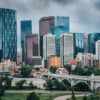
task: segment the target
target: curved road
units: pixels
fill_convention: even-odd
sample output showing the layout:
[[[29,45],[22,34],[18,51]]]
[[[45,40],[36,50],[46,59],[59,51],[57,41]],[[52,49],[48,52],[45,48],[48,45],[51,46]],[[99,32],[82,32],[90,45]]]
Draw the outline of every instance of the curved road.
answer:
[[[72,95],[68,95],[64,96],[61,96],[54,99],[55,100],[65,100],[69,98],[71,98]],[[83,94],[79,95],[75,95],[75,97],[80,97],[85,95],[86,94]],[[86,95],[89,96],[91,94]]]

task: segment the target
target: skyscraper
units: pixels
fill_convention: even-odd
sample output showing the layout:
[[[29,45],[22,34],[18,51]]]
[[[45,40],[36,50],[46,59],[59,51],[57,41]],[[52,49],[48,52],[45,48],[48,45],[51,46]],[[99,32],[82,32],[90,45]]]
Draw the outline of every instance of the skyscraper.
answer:
[[[84,33],[84,53],[88,53],[88,34],[86,33]]]
[[[91,33],[89,34],[88,35],[88,52],[91,53],[96,54],[96,41],[99,40],[100,40],[100,33]]]
[[[51,56],[55,56],[56,54],[56,45],[55,41],[56,43],[56,39],[55,35],[48,34],[48,35],[43,36],[43,58],[46,59]]]
[[[74,48],[75,50],[74,45],[74,34],[70,34],[72,33],[68,34],[62,34],[60,37],[60,56],[61,62],[61,66],[68,64],[72,63],[71,62],[72,59],[73,61],[74,57]]]
[[[43,36],[48,34],[49,32],[50,34],[50,30],[54,27],[55,23],[55,17],[53,16],[49,16],[51,17],[44,17],[40,19],[39,24],[39,32],[40,30],[39,35],[39,55],[43,57]]]
[[[57,16],[56,21],[56,26],[52,28],[50,32],[51,32],[52,35],[56,35],[56,56],[58,56],[59,58],[60,54],[60,35],[65,33],[69,33],[69,17]]]
[[[84,53],[84,34],[82,33],[74,33],[75,35],[75,58],[76,56],[79,52],[81,53]]]
[[[25,52],[25,37],[27,34],[31,34],[32,32],[32,21],[30,20],[23,20],[25,21],[21,21],[21,42],[22,56],[22,60],[24,63],[24,60],[25,56],[24,58]]]
[[[99,39],[96,43],[96,58],[99,59],[100,59],[100,41]]]
[[[38,34],[28,34],[27,36],[26,34],[25,40],[26,44],[25,45],[25,52],[26,60],[26,64],[30,64],[31,62],[32,56],[38,56]]]
[[[56,19],[56,23],[55,24],[56,26],[61,25],[64,27],[65,27],[66,32],[70,32],[69,17],[65,16],[57,16]]]
[[[0,62],[2,58],[5,59],[11,59],[11,61],[17,61],[17,27],[16,22],[17,24],[16,17],[16,11],[11,9],[0,8]]]

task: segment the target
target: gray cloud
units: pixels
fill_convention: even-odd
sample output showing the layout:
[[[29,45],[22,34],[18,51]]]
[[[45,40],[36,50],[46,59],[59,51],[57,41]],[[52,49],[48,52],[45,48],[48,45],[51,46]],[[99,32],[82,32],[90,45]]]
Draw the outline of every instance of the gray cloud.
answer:
[[[96,1],[98,2],[94,3],[95,8],[100,11],[100,1]]]
[[[66,5],[71,3],[71,4],[75,2],[75,0],[51,0],[59,4],[61,4]]]
[[[7,8],[15,9],[17,11],[17,15],[18,35],[18,48],[20,48],[20,20],[25,20],[29,19],[32,20],[33,24],[33,33],[38,33],[39,31],[39,19],[44,16],[69,16],[70,18],[70,31],[73,32],[88,32],[86,33],[95,32],[100,32],[100,12],[99,14],[100,8],[100,0],[0,0],[0,7]]]

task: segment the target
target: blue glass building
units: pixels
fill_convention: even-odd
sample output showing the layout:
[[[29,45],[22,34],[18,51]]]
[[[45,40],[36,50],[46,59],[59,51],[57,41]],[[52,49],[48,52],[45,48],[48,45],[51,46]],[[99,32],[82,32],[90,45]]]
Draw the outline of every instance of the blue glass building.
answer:
[[[69,32],[70,31],[69,22],[69,17],[63,16],[57,16],[56,19],[55,25],[61,25],[65,27],[66,32]]]
[[[25,43],[25,36],[28,34],[32,34],[32,21],[30,20],[23,20],[25,21],[21,21],[21,47],[24,47]]]
[[[80,53],[84,53],[84,34],[82,33],[74,33],[75,35],[75,57],[80,51]]]
[[[7,60],[5,59],[11,59],[11,61],[16,61],[17,59],[17,33],[16,18],[16,11],[11,9],[8,9],[0,8],[0,60],[3,59]]]
[[[65,33],[69,33],[69,17],[67,17],[57,16],[55,24],[56,26],[52,28],[50,32],[51,32],[52,35],[56,35],[56,56],[58,56],[59,58],[60,54],[60,35]]]
[[[99,40],[100,40],[100,33],[92,33],[88,34],[88,52],[91,53],[96,54],[96,50],[95,52],[96,46],[96,41]]]
[[[25,48],[24,50],[25,46],[25,36],[28,34],[32,34],[32,21],[30,20],[23,20],[25,21],[21,21],[21,41],[22,55],[22,60],[24,63],[25,59],[24,61],[25,55]]]

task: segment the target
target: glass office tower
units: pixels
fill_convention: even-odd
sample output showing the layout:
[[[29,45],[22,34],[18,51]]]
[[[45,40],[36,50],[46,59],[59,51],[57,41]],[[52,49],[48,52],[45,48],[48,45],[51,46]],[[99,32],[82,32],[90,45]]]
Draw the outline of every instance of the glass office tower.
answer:
[[[24,62],[25,61],[24,57],[25,58],[24,54],[25,56],[25,36],[28,34],[32,34],[32,21],[30,20],[23,20],[25,21],[21,21],[21,41],[22,55],[22,61]]]
[[[91,53],[96,54],[96,50],[95,52],[96,46],[96,41],[99,40],[100,40],[100,33],[92,33],[88,34],[88,52]]]
[[[16,11],[11,9],[0,8],[0,62],[1,60],[1,59],[5,59],[5,60],[7,59],[11,59],[11,61],[16,61],[17,59],[17,33],[16,18]]]
[[[75,57],[80,51],[80,53],[84,53],[84,33],[74,33],[75,35]]]
[[[65,17],[59,16],[56,18],[56,23],[55,21],[56,25],[56,26],[52,28],[50,32],[51,32],[52,35],[56,35],[56,56],[58,56],[59,58],[60,54],[60,35],[65,33],[69,33],[69,17]]]
[[[61,25],[65,27],[67,33],[68,32],[70,31],[69,22],[69,17],[63,16],[57,16],[56,19],[55,25]]]

